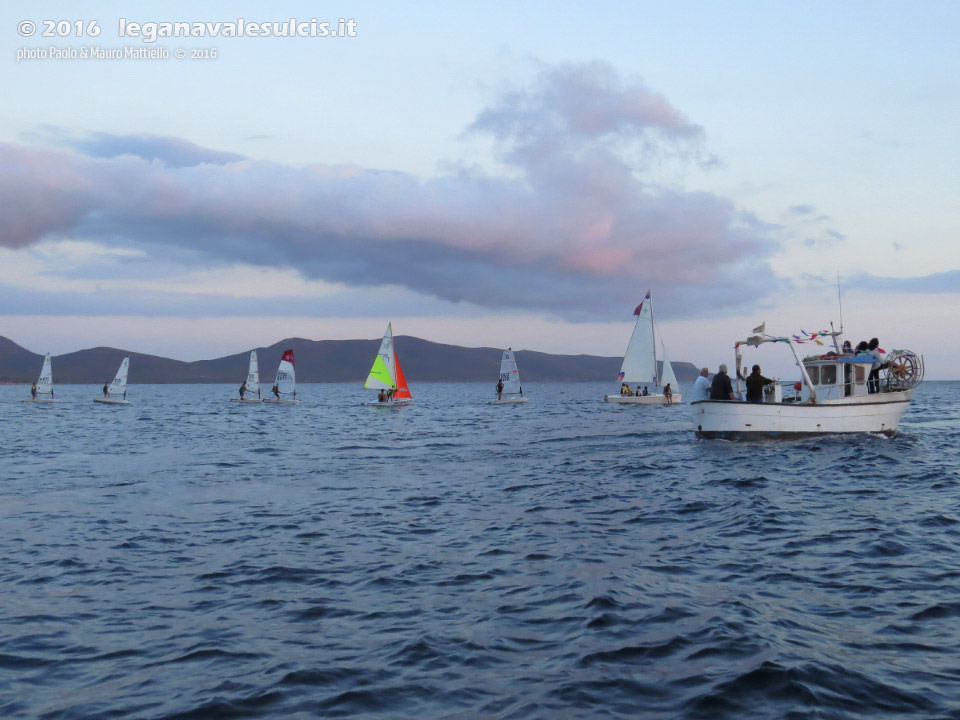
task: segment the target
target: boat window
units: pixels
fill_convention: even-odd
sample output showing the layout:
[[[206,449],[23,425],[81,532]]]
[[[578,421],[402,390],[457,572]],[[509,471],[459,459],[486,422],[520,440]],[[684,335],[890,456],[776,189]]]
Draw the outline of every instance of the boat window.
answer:
[[[855,382],[859,383],[863,383],[865,379],[866,373],[865,367],[861,364],[857,364],[855,367]]]
[[[831,385],[836,384],[837,376],[836,365],[825,365],[821,368],[820,379],[820,385]]]
[[[810,379],[811,385],[819,385],[819,366],[809,366],[807,369]]]

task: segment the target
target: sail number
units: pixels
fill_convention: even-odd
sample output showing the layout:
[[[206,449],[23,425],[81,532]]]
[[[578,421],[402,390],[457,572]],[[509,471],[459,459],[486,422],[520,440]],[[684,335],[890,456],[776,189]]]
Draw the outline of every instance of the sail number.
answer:
[[[277,378],[277,382],[286,381],[290,379],[290,375],[288,373],[281,371],[282,372],[278,372]]]

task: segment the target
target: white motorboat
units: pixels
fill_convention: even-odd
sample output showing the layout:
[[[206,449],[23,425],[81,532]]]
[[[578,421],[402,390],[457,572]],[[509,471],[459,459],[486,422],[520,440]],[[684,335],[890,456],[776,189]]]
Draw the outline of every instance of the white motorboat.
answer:
[[[792,394],[784,395],[784,387],[778,382],[764,386],[762,402],[743,402],[736,400],[703,400],[692,403],[696,433],[699,438],[745,439],[860,433],[894,434],[910,402],[912,390],[923,380],[923,357],[907,350],[895,350],[888,355],[876,381],[870,382],[870,370],[878,361],[874,355],[845,353],[838,343],[839,333],[832,330],[802,337],[774,337],[762,332],[736,344],[736,395],[742,396],[742,347],[747,346],[757,347],[767,343],[780,343],[789,345],[803,378],[792,385]],[[833,349],[825,353],[799,358],[797,345],[818,337],[831,337]]]

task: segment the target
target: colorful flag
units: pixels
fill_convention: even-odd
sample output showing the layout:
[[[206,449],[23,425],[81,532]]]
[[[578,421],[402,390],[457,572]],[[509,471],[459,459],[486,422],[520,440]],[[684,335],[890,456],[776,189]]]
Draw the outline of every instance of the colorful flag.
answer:
[[[765,320],[760,326],[756,327],[752,330],[752,332],[757,333],[764,333],[765,331]]]

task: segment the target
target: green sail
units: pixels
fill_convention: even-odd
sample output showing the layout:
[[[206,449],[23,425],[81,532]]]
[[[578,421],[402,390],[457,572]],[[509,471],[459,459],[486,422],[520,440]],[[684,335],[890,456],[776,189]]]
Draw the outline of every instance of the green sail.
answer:
[[[378,354],[376,357],[364,386],[365,388],[382,389],[396,389],[395,382],[391,375],[386,363],[384,361],[383,356]]]

